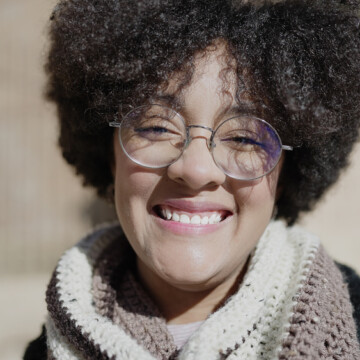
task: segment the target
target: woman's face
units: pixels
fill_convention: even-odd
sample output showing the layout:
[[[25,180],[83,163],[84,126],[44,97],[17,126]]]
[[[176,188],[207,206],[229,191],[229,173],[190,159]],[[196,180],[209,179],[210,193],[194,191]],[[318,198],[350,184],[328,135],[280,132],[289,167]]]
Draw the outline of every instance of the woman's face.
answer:
[[[115,164],[115,202],[119,221],[130,243],[137,255],[140,275],[155,282],[161,282],[183,290],[196,291],[208,290],[227,282],[234,282],[265,229],[271,217],[275,198],[278,178],[281,165],[277,166],[271,173],[259,180],[245,182],[227,177],[215,164],[205,141],[211,135],[209,131],[199,128],[191,128],[191,134],[193,139],[181,158],[166,168],[158,169],[150,169],[142,167],[128,159],[120,147],[118,136],[114,136]],[[196,61],[196,70],[190,85],[181,91],[179,95],[182,106],[179,111],[188,125],[195,124],[216,128],[219,118],[225,118],[231,107],[235,105],[235,77],[231,72],[227,74],[226,92],[224,88],[223,63],[219,49]],[[220,223],[202,225],[184,223],[172,220],[166,220],[159,216],[159,209],[178,214],[181,220],[198,216],[202,219],[222,216]],[[174,75],[163,95],[173,94],[177,88],[177,79]]]

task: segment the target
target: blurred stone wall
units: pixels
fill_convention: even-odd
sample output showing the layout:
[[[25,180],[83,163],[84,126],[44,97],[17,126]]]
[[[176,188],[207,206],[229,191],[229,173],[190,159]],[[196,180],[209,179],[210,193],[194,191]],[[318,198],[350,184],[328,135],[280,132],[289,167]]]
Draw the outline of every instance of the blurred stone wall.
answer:
[[[96,201],[91,191],[83,189],[79,180],[61,158],[57,146],[57,125],[54,108],[43,100],[42,94],[45,80],[42,68],[46,51],[46,23],[56,0],[1,0],[0,5],[0,167],[0,273],[16,273],[50,271],[61,252],[75,242],[91,228],[91,222],[107,210],[105,205]],[[360,148],[352,158],[353,164],[341,181],[328,195],[315,213],[306,217],[304,224],[310,229],[320,235],[326,247],[335,258],[351,265],[360,270],[359,252],[360,248],[359,232],[360,216]]]
[[[43,99],[45,77],[42,69],[46,51],[46,25],[55,1],[51,0],[1,0],[0,5],[0,173],[0,273],[15,273],[49,271],[63,250],[73,244],[91,228],[90,216],[95,200],[91,191],[83,189],[79,180],[61,158],[57,145],[57,133],[58,127],[53,106]],[[100,208],[105,208],[101,203]]]
[[[0,358],[10,360],[20,359],[27,343],[39,334],[40,328],[45,319],[46,309],[44,297],[47,282],[59,256],[67,248],[76,242],[96,223],[111,216],[111,211],[106,204],[96,199],[91,191],[83,189],[79,180],[61,158],[57,146],[57,124],[54,108],[43,100],[44,76],[42,68],[46,51],[46,24],[56,0],[0,0],[0,276]],[[320,235],[324,245],[335,259],[353,266],[360,272],[360,242],[359,238],[360,216],[360,147],[352,156],[352,164],[337,186],[331,190],[315,212],[304,219],[303,224],[312,231]]]

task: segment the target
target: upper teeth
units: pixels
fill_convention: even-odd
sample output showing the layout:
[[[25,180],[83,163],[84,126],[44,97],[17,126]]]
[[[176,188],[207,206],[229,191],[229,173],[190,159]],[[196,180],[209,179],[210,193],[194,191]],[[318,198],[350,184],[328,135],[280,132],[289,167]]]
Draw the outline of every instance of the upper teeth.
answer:
[[[162,214],[165,219],[187,224],[200,224],[204,225],[209,224],[214,224],[219,223],[222,219],[222,217],[220,213],[216,212],[212,213],[210,216],[203,216],[198,214],[190,216],[186,214],[181,214],[175,211],[171,211],[170,209],[161,209]]]

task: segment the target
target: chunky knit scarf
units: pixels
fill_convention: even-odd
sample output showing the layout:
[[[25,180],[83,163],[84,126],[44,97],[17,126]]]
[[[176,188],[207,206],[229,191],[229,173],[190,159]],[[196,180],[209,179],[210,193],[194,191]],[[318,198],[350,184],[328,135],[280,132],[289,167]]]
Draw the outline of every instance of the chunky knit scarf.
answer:
[[[54,273],[47,292],[48,316],[47,325],[48,359],[66,360],[75,359],[149,360],[162,359],[195,360],[232,359],[360,359],[360,355],[348,292],[340,273],[331,259],[326,254],[316,238],[297,227],[287,228],[283,222],[277,221],[269,224],[252,255],[247,272],[237,292],[227,300],[224,306],[212,314],[190,338],[181,350],[177,350],[164,319],[136,280],[133,269],[135,258],[118,226],[110,226],[97,230],[63,255]]]

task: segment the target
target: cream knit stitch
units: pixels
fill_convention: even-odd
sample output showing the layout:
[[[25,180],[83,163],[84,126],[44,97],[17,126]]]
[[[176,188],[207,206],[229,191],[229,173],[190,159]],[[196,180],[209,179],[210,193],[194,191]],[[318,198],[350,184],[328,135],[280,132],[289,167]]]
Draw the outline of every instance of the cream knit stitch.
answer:
[[[62,304],[66,304],[66,311],[69,316],[81,330],[82,334],[87,335],[93,343],[99,344],[100,351],[107,354],[109,358],[115,356],[116,359],[140,360],[138,359],[150,360],[154,359],[151,355],[137,344],[136,340],[131,338],[119,327],[106,318],[98,315],[95,307],[92,302],[92,267],[97,258],[101,253],[111,242],[119,237],[120,232],[118,227],[106,232],[106,236],[100,236],[106,231],[101,229],[97,236],[90,236],[68,251],[64,255],[59,262],[57,269],[57,279],[60,285],[58,288],[59,299]],[[50,351],[55,359],[64,360],[77,359],[76,355],[72,353],[68,344],[64,346],[64,342],[54,327],[52,323],[48,321],[46,327],[48,332],[50,331],[48,343]]]
[[[297,227],[287,228],[283,222],[277,221],[269,224],[252,255],[247,272],[236,294],[229,298],[224,306],[210,316],[190,338],[178,355],[178,360],[247,359],[274,359],[283,358],[284,351],[291,348],[293,335],[290,330],[294,316],[294,309],[297,304],[297,298],[307,278],[308,273],[319,250],[318,239]],[[49,359],[67,360],[82,359],[153,360],[157,358],[141,345],[141,341],[132,337],[120,326],[116,324],[109,318],[100,314],[93,299],[92,290],[94,266],[107,247],[115,241],[121,242],[122,233],[118,226],[111,226],[96,231],[64,254],[58,265],[48,291],[48,306],[50,315],[47,324]],[[349,350],[343,350],[343,356],[339,353],[335,359],[360,359],[360,353],[355,349],[355,325],[345,319],[351,319],[351,313],[344,316],[344,322]],[[292,359],[310,359],[294,349],[291,354],[298,354]],[[287,349],[282,347],[286,343]]]
[[[281,348],[282,341],[286,336],[294,304],[293,297],[305,279],[309,264],[313,258],[319,244],[318,240],[296,228],[288,233],[283,222],[277,222],[268,226],[258,245],[240,289],[228,302],[225,306],[211,316],[185,346],[179,359],[183,360],[215,358],[219,348],[231,349],[242,339],[243,345],[231,354],[227,359],[258,359],[260,355],[265,359],[274,359]]]

